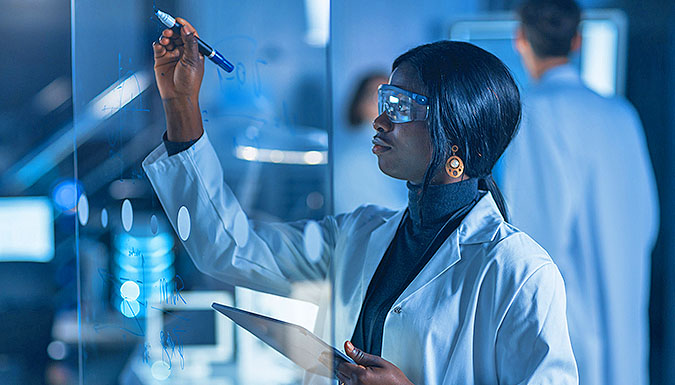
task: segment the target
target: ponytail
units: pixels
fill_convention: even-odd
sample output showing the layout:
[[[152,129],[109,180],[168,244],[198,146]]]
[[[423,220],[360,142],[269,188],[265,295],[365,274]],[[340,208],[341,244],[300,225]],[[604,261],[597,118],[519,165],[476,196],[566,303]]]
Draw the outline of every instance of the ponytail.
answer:
[[[507,223],[509,220],[508,212],[505,200],[499,188],[493,178],[491,173],[486,176],[479,178],[479,189],[486,190],[490,192],[502,216]]]

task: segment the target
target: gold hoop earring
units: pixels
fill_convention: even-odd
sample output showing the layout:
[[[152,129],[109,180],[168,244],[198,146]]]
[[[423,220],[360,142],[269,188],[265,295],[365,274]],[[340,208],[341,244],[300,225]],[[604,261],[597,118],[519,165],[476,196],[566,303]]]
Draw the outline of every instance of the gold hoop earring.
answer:
[[[452,152],[452,156],[448,159],[445,166],[447,174],[454,178],[460,178],[464,171],[464,165],[462,159],[455,155],[458,151],[458,146],[454,144],[451,148]]]

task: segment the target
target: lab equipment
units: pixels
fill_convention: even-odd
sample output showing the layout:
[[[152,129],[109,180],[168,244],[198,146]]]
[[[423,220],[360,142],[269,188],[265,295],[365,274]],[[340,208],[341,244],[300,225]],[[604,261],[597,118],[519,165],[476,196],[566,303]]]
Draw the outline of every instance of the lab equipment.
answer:
[[[149,346],[149,359],[154,362],[163,360],[172,367],[178,368],[176,375],[187,377],[193,372],[197,372],[210,365],[226,363],[234,360],[234,327],[211,309],[211,302],[216,301],[232,305],[234,300],[230,293],[222,291],[180,291],[174,292],[175,300],[157,297],[152,300],[152,304],[147,311],[147,321],[146,346]]]

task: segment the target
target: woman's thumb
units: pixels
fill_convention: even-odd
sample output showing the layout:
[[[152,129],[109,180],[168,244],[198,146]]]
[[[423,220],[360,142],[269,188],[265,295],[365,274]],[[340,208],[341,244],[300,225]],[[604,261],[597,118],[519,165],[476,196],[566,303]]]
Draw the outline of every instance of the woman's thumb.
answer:
[[[366,353],[363,351],[355,347],[350,341],[345,341],[345,350],[348,356],[354,360],[358,365],[367,366],[379,366],[380,362],[380,357]]]
[[[190,31],[184,27],[182,32],[181,37],[184,43],[184,52],[183,54],[187,62],[195,63],[199,63],[199,55],[197,39],[195,31]]]

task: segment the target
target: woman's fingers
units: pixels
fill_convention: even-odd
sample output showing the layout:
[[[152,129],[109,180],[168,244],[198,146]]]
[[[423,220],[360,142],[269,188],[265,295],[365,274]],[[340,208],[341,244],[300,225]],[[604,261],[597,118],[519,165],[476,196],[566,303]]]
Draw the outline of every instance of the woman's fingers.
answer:
[[[179,46],[183,45],[183,42],[180,34],[175,32],[171,29],[166,29],[162,32],[162,36],[168,38],[174,45],[175,46]]]
[[[351,363],[344,362],[339,364],[337,372],[338,376],[341,375],[348,379],[351,378],[357,377],[364,374],[368,370],[364,366],[360,365],[351,364]]]
[[[195,33],[196,36],[199,37],[199,35],[194,27],[186,20],[182,18],[178,17],[175,20],[183,26],[183,31],[182,29],[181,33],[187,32],[191,32]]]
[[[350,383],[349,378],[339,373],[337,375],[339,382],[340,385],[345,384],[345,385],[349,385]]]
[[[166,53],[167,51],[164,46],[163,46],[157,42],[153,42],[152,46],[153,46],[154,57],[157,58],[163,57]]]
[[[153,42],[153,50],[155,59],[163,59],[155,63],[161,65],[162,65],[172,61],[177,61],[181,54],[180,49],[176,49],[168,50],[167,47],[162,45],[157,42]]]

